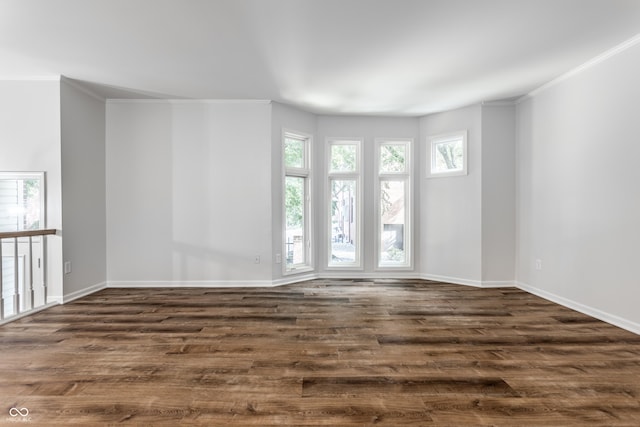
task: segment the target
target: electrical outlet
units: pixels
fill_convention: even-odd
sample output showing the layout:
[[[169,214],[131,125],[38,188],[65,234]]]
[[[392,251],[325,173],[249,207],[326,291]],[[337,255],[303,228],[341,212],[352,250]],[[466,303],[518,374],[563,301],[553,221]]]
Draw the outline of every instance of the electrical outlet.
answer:
[[[64,274],[70,274],[72,270],[71,267],[71,263],[72,262],[68,261],[64,263]]]
[[[254,259],[254,263],[256,264],[260,264],[261,260],[259,255],[256,255]]]
[[[538,270],[542,270],[542,260],[540,259],[536,259],[535,262],[535,269]]]
[[[276,264],[280,264],[282,261],[280,252],[279,254],[278,252],[275,256],[275,260]]]

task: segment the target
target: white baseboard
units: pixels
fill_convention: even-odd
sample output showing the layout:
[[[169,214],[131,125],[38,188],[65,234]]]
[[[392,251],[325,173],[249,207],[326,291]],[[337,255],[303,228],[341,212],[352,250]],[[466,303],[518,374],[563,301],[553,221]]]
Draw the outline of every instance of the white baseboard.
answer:
[[[482,281],[481,287],[484,288],[497,288],[512,287],[516,287],[516,282],[514,281]]]
[[[273,287],[278,285],[274,281],[266,280],[254,280],[242,281],[232,280],[230,281],[108,281],[106,287],[111,288],[185,288],[189,287],[200,288],[233,288],[256,287]]]
[[[106,288],[107,286],[107,282],[102,282],[97,284],[96,284],[86,288],[64,295],[61,302],[65,304],[77,299],[91,294]]]
[[[5,324],[62,303],[67,303],[106,288],[172,288],[187,287],[210,288],[271,287],[280,286],[315,279],[324,278],[361,279],[390,278],[406,279],[414,278],[483,288],[516,287],[535,295],[637,334],[640,334],[640,324],[566,298],[521,282],[503,281],[479,281],[446,276],[426,274],[418,275],[412,272],[376,273],[344,272],[326,273],[312,273],[285,277],[273,280],[223,281],[111,281],[99,283],[84,289],[60,296],[49,296],[49,303],[35,309],[23,312],[10,318],[0,321],[0,325]]]
[[[525,291],[561,305],[572,309],[618,327],[640,335],[640,324],[600,310],[580,303],[538,288],[529,285],[518,281],[515,286]]]
[[[455,277],[436,275],[430,274],[424,274],[420,275],[421,279],[440,282],[471,286],[476,287],[482,287],[481,281],[472,280],[459,278]]]
[[[161,288],[188,287],[211,288],[229,288],[252,287],[274,287],[322,278],[333,279],[373,279],[377,278],[400,279],[420,279],[419,275],[413,272],[379,272],[375,273],[353,272],[325,272],[321,273],[313,272],[308,273],[286,276],[274,280],[246,281],[237,280],[225,281],[107,281],[107,288]]]
[[[515,281],[482,281],[466,279],[454,277],[437,275],[429,274],[423,274],[418,277],[425,280],[427,280],[463,285],[481,288],[493,288],[512,287],[516,286]]]
[[[271,282],[273,286],[279,286],[291,284],[311,280],[318,279],[319,277],[317,273],[312,273],[297,275],[285,276],[279,279],[275,279]]]
[[[14,321],[36,313],[60,304],[58,301],[53,301],[39,307],[22,312],[14,316],[4,319],[0,321],[0,326]]]
[[[318,278],[327,279],[373,279],[419,279],[420,275],[418,273],[411,271],[382,271],[370,272],[348,271],[326,271],[317,274]]]

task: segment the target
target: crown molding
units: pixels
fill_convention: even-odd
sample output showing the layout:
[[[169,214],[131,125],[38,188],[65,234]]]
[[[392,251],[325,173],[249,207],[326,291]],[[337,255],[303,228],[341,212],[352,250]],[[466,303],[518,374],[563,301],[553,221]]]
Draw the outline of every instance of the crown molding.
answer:
[[[105,102],[107,99],[100,95],[78,82],[65,76],[61,76],[60,83],[66,84],[83,93],[101,102]]]
[[[640,33],[595,57],[580,65],[535,89],[523,96],[517,99],[516,102],[518,104],[528,99],[533,97],[546,90],[566,80],[591,68],[607,60],[612,57],[629,49],[640,43]]]

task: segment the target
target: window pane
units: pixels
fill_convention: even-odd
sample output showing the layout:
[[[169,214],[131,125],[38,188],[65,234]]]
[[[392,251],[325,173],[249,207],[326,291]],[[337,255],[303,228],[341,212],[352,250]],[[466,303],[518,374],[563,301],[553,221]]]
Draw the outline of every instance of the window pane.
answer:
[[[301,140],[289,138],[285,138],[284,154],[285,164],[286,167],[297,168],[305,168],[305,142]]]
[[[406,209],[405,194],[405,181],[398,181],[382,180],[380,190],[380,199],[381,203],[380,210],[381,217],[380,244],[380,265],[391,265],[406,264],[407,260],[405,250],[405,223],[406,217],[405,213]]]
[[[305,182],[306,178],[286,176],[285,179],[285,205],[286,227],[286,266],[288,267],[305,263],[305,238],[304,234],[305,226],[304,222],[305,214]]]
[[[463,139],[458,139],[456,140],[446,141],[433,144],[432,154],[433,158],[432,165],[432,171],[436,172],[455,171],[463,169]]]
[[[330,172],[357,172],[356,166],[357,165],[356,158],[357,148],[355,144],[335,144],[330,146],[331,147],[330,158]]]
[[[41,227],[41,202],[40,179],[20,178],[4,178],[0,177],[0,231],[16,231],[33,229],[37,229]]]
[[[352,264],[356,262],[356,252],[357,236],[356,193],[357,189],[355,180],[331,180],[331,245],[330,264]]]
[[[405,172],[405,160],[406,156],[405,151],[405,145],[380,145],[380,172],[384,173]]]

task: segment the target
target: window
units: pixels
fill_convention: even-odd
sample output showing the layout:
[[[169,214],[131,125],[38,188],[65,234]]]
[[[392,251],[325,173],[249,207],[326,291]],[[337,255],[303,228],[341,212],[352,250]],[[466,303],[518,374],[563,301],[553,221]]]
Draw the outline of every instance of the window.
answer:
[[[428,162],[430,166],[428,173],[429,177],[467,175],[467,131],[461,131],[448,134],[429,137],[430,147],[428,151],[430,158]]]
[[[376,244],[377,252],[377,268],[411,268],[411,263],[411,144],[412,140],[377,140],[376,160],[377,181],[376,190],[377,210],[377,240]]]
[[[327,163],[328,175],[328,204],[329,208],[328,217],[328,241],[328,267],[342,267],[361,268],[361,140],[329,140],[327,144],[328,159]]]
[[[44,173],[26,173],[0,172],[0,231],[18,231],[44,228]]]
[[[283,141],[284,187],[284,246],[283,251],[285,255],[284,274],[312,270],[311,259],[310,233],[311,227],[311,199],[310,195],[311,183],[310,152],[311,136],[288,132],[284,132]]]

